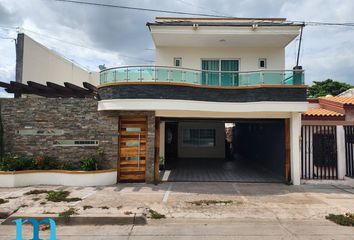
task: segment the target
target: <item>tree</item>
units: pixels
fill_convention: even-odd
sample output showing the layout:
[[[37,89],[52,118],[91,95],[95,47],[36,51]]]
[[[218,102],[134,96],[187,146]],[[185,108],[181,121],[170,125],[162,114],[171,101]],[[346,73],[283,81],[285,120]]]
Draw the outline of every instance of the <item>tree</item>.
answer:
[[[331,95],[335,96],[353,87],[353,86],[350,85],[346,83],[340,82],[335,81],[331,79],[328,79],[324,81],[315,81],[313,82],[314,84],[308,88],[307,95],[308,97],[312,98],[323,97],[321,96]]]

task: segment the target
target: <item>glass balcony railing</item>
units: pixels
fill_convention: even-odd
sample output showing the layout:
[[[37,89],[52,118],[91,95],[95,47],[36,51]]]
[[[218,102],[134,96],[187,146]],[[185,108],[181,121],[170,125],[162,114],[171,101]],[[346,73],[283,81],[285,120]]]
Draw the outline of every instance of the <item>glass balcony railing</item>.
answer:
[[[101,71],[100,76],[100,84],[103,84],[119,82],[161,82],[182,83],[186,83],[198,85],[213,86],[241,86],[264,85],[304,85],[304,70],[267,70],[243,72],[227,71],[210,71],[181,68],[157,66],[129,66],[127,67],[122,67],[112,68]]]

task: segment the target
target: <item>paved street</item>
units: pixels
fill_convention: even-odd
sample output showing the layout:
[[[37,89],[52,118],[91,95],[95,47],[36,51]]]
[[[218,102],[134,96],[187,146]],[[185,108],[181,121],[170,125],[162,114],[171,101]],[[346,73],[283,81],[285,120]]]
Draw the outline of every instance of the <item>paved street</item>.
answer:
[[[204,239],[347,239],[354,239],[354,228],[339,226],[325,219],[329,213],[340,214],[348,212],[354,212],[354,190],[353,186],[323,184],[314,185],[289,186],[282,184],[230,183],[165,183],[157,185],[137,184],[122,184],[106,187],[90,187],[84,188],[49,186],[18,188],[0,188],[0,198],[6,199],[10,202],[1,205],[0,211],[19,209],[10,216],[14,218],[26,216],[43,217],[57,217],[58,213],[70,207],[76,208],[79,215],[72,218],[95,219],[103,219],[96,222],[97,226],[89,225],[83,221],[84,225],[66,226],[58,226],[57,232],[60,239]],[[63,189],[70,192],[70,197],[81,197],[82,201],[72,202],[50,202],[45,200],[45,193],[36,196],[23,194],[34,189],[54,190]],[[15,235],[15,225],[0,225],[0,239],[13,239]],[[150,209],[165,215],[166,219],[150,219],[148,213]],[[109,219],[114,220],[123,217],[129,220],[122,222],[117,221],[117,225],[104,225]],[[31,236],[31,227],[24,226],[24,235]],[[137,216],[147,216],[147,221],[136,223]],[[49,234],[49,230],[40,233],[42,237]],[[90,205],[90,209],[83,208]]]

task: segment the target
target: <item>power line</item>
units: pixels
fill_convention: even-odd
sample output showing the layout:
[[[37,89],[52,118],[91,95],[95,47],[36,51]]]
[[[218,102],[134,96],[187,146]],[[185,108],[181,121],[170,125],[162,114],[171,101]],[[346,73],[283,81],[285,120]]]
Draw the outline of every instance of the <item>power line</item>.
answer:
[[[176,0],[182,3],[190,6],[194,6],[200,9],[209,11],[213,12],[217,14],[226,15],[215,10],[205,7],[200,6],[196,4],[194,4],[184,0]]]
[[[228,17],[226,16],[209,14],[197,13],[186,12],[176,11],[165,10],[146,8],[132,7],[119,5],[107,4],[100,3],[88,2],[72,0],[54,0],[60,2],[65,2],[78,4],[89,5],[104,7],[108,7],[133,10],[139,11],[143,11],[156,12],[165,13],[176,14],[185,15],[196,16],[215,17]]]
[[[118,5],[108,4],[93,2],[89,2],[73,0],[56,0],[54,1],[78,4],[96,6],[103,7],[107,7],[124,9],[140,11],[144,11],[164,13],[177,14],[183,15],[198,16],[210,17],[223,18],[229,17],[238,19],[237,18],[237,17],[232,16],[220,15],[200,13],[195,13],[179,11],[164,10],[160,9],[145,8],[133,7]],[[342,22],[344,23],[336,22],[330,22],[308,21],[294,21],[288,20],[290,21],[283,21],[287,23],[299,24],[303,24],[311,26],[339,26],[354,27],[354,22]],[[258,20],[257,18],[257,22],[277,22],[273,20]],[[187,3],[183,0],[178,0],[181,2]],[[204,9],[209,10],[211,9],[204,8]],[[211,10],[215,12],[217,11]]]
[[[46,38],[52,39],[63,43],[68,44],[82,48],[88,49],[91,50],[97,51],[97,49],[90,47],[79,44],[72,42],[67,41],[59,38],[53,37],[43,34],[39,33],[35,31],[24,28],[21,28],[25,31],[33,33],[43,37]],[[121,57],[126,58],[130,58],[144,61],[145,62],[154,62],[154,61],[142,58],[130,56],[122,54],[118,54],[120,58]]]

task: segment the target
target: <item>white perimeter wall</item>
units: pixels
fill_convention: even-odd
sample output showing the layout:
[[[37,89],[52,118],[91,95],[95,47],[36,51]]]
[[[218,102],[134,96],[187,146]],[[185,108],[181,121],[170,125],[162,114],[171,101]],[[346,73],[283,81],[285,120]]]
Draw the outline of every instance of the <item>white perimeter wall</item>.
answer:
[[[65,82],[69,82],[77,85],[82,86],[82,82],[88,82],[94,85],[98,85],[99,79],[99,73],[95,72],[91,73],[67,60],[53,51],[49,49],[25,35],[24,38],[23,69],[22,82],[26,84],[28,81],[32,81],[46,85],[47,81],[53,82],[61,85]]]
[[[217,123],[187,122],[180,122],[178,125],[178,157],[181,158],[225,158],[225,127],[224,123]],[[215,129],[216,135],[216,143],[215,147],[192,147],[183,145],[183,129],[187,128],[208,129]]]
[[[284,48],[211,48],[173,47],[158,47],[156,50],[156,65],[169,66],[173,66],[173,61],[174,57],[182,57],[182,67],[196,69],[201,69],[201,59],[240,59],[240,71],[250,71],[259,70],[258,63],[259,58],[267,58],[267,70],[285,70],[285,52]]]

